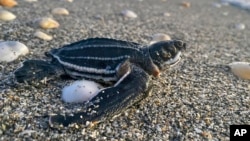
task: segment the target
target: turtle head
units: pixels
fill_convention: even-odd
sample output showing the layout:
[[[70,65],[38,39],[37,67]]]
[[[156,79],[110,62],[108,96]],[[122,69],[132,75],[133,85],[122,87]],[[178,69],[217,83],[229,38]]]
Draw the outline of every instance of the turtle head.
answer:
[[[186,49],[186,43],[182,42],[184,41],[177,40],[173,40],[171,41],[161,41],[153,44],[149,46],[149,53],[152,60],[155,65],[161,70],[165,68],[170,66],[170,67],[176,64],[180,61],[181,57],[181,51],[185,49]]]

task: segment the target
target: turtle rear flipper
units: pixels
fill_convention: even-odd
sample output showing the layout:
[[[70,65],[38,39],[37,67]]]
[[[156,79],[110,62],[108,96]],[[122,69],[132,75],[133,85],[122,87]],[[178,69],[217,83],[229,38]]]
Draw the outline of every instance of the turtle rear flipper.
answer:
[[[16,80],[19,82],[30,82],[34,80],[41,80],[45,78],[46,77],[57,76],[58,74],[58,68],[55,66],[45,61],[39,60],[28,60],[22,63],[24,64],[14,72]]]
[[[119,80],[117,84],[116,84],[112,87],[106,88],[101,90],[90,102],[92,105],[87,108],[87,112],[80,112],[73,115],[67,115],[65,116],[61,115],[57,115],[51,116],[49,122],[50,126],[63,124],[61,125],[68,126],[69,124],[76,123],[81,123],[85,124],[87,120],[94,123],[102,121],[107,118],[112,118],[113,116],[118,114],[142,99],[148,95],[145,92],[148,86],[147,82],[148,84],[149,77],[145,71],[138,67],[132,65],[130,73],[127,74]]]

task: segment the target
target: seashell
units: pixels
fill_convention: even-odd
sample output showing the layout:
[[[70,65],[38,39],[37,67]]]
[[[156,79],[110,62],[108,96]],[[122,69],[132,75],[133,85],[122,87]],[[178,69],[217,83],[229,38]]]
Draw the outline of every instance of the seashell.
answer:
[[[16,17],[14,14],[8,11],[4,10],[0,10],[0,20],[6,21],[10,21],[15,19]]]
[[[59,8],[55,8],[52,10],[52,14],[63,15],[69,15],[69,11],[67,9],[58,7]]]
[[[171,37],[169,35],[162,33],[159,33],[152,35],[152,41],[149,43],[152,44],[156,42],[162,41],[166,41],[171,40]]]
[[[233,73],[237,76],[243,79],[249,79],[250,81],[250,63],[248,62],[235,62],[231,63],[228,65]]]
[[[76,81],[72,84],[69,86],[64,87],[62,91],[62,99],[64,102],[73,103],[80,103],[85,102],[90,100],[95,96],[96,96],[101,88],[104,88],[101,85],[93,81],[83,80],[79,81]]]
[[[43,18],[39,20],[39,23],[40,27],[45,29],[58,28],[60,25],[58,22],[51,18]]]
[[[18,57],[22,55],[26,55],[29,51],[27,47],[28,46],[26,46],[22,43],[15,41],[2,41],[4,42],[0,42],[0,62],[9,62],[13,61],[18,58]]]
[[[137,14],[134,12],[130,10],[123,10],[121,13],[122,16],[129,18],[137,18]]]
[[[53,39],[53,37],[47,34],[40,31],[36,31],[34,34],[34,36],[44,40],[49,41]]]
[[[18,3],[14,0],[0,0],[0,5],[1,5],[5,7],[9,7],[10,8],[16,6]]]

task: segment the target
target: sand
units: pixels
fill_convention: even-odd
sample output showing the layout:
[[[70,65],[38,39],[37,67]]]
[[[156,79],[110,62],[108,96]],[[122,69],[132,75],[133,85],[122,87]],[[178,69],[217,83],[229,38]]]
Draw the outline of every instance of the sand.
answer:
[[[13,12],[17,17],[14,21],[8,22],[0,21],[0,40],[9,40],[20,41],[29,47],[31,53],[13,62],[0,64],[0,140],[130,140],[225,140],[229,140],[229,126],[233,124],[250,124],[250,85],[249,80],[243,80],[234,76],[225,65],[235,61],[243,61],[250,62],[250,19],[250,12],[228,5],[214,6],[220,1],[214,0],[187,0],[192,5],[188,8],[180,6],[181,0],[110,0],[109,2],[101,0],[88,1],[84,0],[76,0],[72,3],[62,0],[55,1],[43,0],[32,3],[20,1],[18,6],[7,10]],[[14,70],[19,67],[21,62],[27,59],[46,59],[42,52],[82,39],[93,37],[107,37],[147,44],[151,41],[150,36],[157,33],[166,33],[174,39],[180,39],[186,41],[189,45],[183,55],[181,63],[175,67],[163,72],[160,79],[153,79],[152,84],[156,85],[152,91],[152,95],[139,104],[132,107],[114,119],[103,122],[92,128],[81,125],[56,129],[48,127],[48,115],[55,113],[68,113],[82,107],[82,105],[72,105],[63,103],[60,96],[62,88],[73,80],[54,79],[45,84],[35,83],[31,85],[25,84],[16,84],[12,78]],[[53,36],[53,41],[44,41],[33,36],[38,27],[34,21],[43,17],[52,17],[60,23],[59,29],[40,30]],[[118,14],[125,9],[133,10],[138,16],[134,19],[125,19]],[[51,10],[57,7],[63,7],[69,10],[69,16],[52,15]],[[246,25],[245,29],[234,28],[237,23]],[[171,16],[163,16],[166,11]]]

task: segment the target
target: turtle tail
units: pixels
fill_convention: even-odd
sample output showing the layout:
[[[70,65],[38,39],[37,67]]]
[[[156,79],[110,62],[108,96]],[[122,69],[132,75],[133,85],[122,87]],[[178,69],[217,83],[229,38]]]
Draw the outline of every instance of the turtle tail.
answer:
[[[25,82],[37,81],[42,80],[47,77],[57,76],[58,74],[58,67],[54,65],[45,61],[39,60],[28,60],[22,63],[24,64],[14,72],[16,80],[19,82]]]

